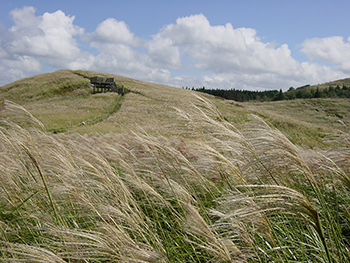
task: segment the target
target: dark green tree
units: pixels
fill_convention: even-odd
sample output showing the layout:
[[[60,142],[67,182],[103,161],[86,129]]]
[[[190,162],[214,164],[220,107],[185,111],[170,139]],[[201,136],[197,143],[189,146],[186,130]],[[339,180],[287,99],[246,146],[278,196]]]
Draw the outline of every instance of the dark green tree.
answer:
[[[314,98],[322,98],[323,96],[323,92],[319,90],[319,87],[317,87],[317,89],[314,95]]]
[[[285,99],[284,94],[282,90],[281,88],[277,96],[274,100],[278,101],[279,100],[284,100]]]

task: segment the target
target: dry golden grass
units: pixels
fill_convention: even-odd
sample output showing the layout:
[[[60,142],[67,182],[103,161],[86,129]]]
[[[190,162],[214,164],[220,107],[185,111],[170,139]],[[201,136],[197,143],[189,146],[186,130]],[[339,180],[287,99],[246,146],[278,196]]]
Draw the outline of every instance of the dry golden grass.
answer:
[[[349,132],[350,123],[349,100],[347,99],[298,99],[300,100],[283,101],[260,103],[248,103],[244,105],[249,111],[260,116],[287,135],[292,142],[301,145],[316,147],[323,147],[324,145],[323,138],[329,133]]]
[[[27,109],[46,126],[48,130],[57,132],[68,131],[81,133],[95,131],[105,133],[111,131],[117,132],[133,130],[140,126],[149,132],[158,130],[162,132],[174,134],[172,120],[177,121],[173,114],[173,107],[185,108],[189,106],[191,98],[189,91],[157,84],[148,83],[120,76],[87,71],[77,71],[61,70],[53,73],[48,73],[21,80],[4,86],[0,88],[0,103],[9,100],[19,104]],[[91,94],[93,88],[88,88],[89,77],[96,76],[113,77],[119,85],[123,85],[130,92],[123,98],[114,93],[96,94]],[[118,113],[111,116],[116,103],[118,103]],[[87,123],[85,127],[79,126],[83,122]],[[7,114],[2,110],[2,116]]]
[[[11,102],[5,106],[19,118],[12,120],[24,125],[25,129],[13,122],[2,122],[1,186],[1,214],[2,258],[6,261],[14,260],[32,262],[78,262],[85,261],[102,262],[106,260],[122,262],[175,262],[182,261],[249,262],[284,261],[310,259],[333,262],[349,258],[349,251],[343,245],[344,237],[335,230],[343,226],[334,221],[337,216],[349,219],[347,204],[333,214],[333,201],[323,195],[330,182],[341,198],[347,200],[348,192],[339,178],[346,178],[345,172],[334,162],[326,166],[321,178],[315,178],[312,165],[315,154],[308,156],[277,130],[271,128],[258,117],[251,118],[251,129],[241,130],[226,121],[213,105],[198,96],[188,112],[178,110],[179,115],[193,134],[189,139],[154,136],[143,130],[128,134],[63,134],[57,135],[45,133],[42,125],[25,110]],[[308,247],[301,257],[296,256],[299,241]],[[324,224],[333,224],[334,230],[325,229]],[[287,236],[290,242],[284,243],[283,235]],[[305,236],[314,236],[308,241]]]
[[[239,104],[215,99],[210,96],[193,96],[194,92],[119,77],[131,91],[122,99],[120,110],[108,115],[111,107],[106,103],[114,94],[79,95],[72,100],[100,113],[108,111],[98,123],[72,127],[67,133],[53,134],[25,108],[7,101],[0,124],[0,258],[5,262],[346,262],[350,260],[349,241],[350,201],[348,135],[346,131],[334,133],[321,143],[323,150],[315,147],[322,137],[315,136],[312,142],[297,145],[289,139],[290,134],[297,132],[303,136],[300,126],[287,126],[298,119],[291,113],[282,128],[286,133],[270,125],[283,117],[271,113],[274,109],[261,113],[255,104]],[[69,105],[62,94],[46,98],[58,112]],[[310,134],[316,126],[306,120],[302,125]],[[21,102],[34,110],[41,100]],[[78,74],[67,71],[59,73],[88,76],[95,73],[82,71]],[[328,134],[335,130],[325,126],[321,131]],[[72,107],[72,114],[77,114],[77,108]],[[46,113],[51,110],[46,106],[42,108]]]
[[[173,107],[178,108],[185,112],[189,111],[195,92],[132,79],[116,75],[81,70],[77,71],[61,70],[51,73],[47,73],[28,78],[0,87],[0,101],[2,107],[5,99],[18,103],[28,110],[43,123],[48,131],[87,133],[91,132],[106,133],[110,132],[127,133],[131,130],[136,130],[140,127],[149,133],[170,136],[181,134],[185,137],[191,136],[182,120],[175,117]],[[347,133],[350,121],[350,112],[346,110],[349,106],[349,101],[345,99],[316,99],[258,103],[240,103],[218,99],[206,94],[200,95],[212,102],[219,110],[225,119],[242,129],[249,120],[249,114],[256,114],[283,132],[294,144],[303,145],[307,147],[327,147],[323,139],[326,134],[333,133],[339,130]],[[102,94],[91,94],[92,89],[87,87],[90,76],[114,77],[117,83],[124,86],[129,92],[122,98],[118,98],[117,94],[110,93]],[[82,121],[89,125],[81,126]],[[1,116],[5,115],[4,111],[0,111]]]

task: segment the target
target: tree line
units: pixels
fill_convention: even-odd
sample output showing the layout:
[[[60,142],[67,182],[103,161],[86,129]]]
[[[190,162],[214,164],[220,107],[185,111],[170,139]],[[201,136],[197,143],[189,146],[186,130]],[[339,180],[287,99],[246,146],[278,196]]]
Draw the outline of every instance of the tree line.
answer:
[[[287,90],[289,91],[283,92],[282,90],[254,91],[232,89],[228,90],[218,89],[206,89],[205,87],[194,89],[196,88],[192,88],[192,90],[205,93],[224,98],[229,100],[233,100],[241,102],[250,101],[267,101],[290,100],[296,99],[317,98],[350,98],[350,86],[348,87],[343,84],[341,88],[338,84],[336,87],[330,85],[328,88],[320,89],[318,87],[315,89],[307,88],[311,85],[308,85],[295,89],[292,87]]]

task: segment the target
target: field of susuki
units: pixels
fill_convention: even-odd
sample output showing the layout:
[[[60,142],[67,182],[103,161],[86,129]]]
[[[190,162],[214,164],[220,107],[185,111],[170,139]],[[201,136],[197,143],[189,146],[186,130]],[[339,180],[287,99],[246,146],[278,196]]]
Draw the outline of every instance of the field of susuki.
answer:
[[[89,78],[96,75],[107,76],[96,72],[63,70],[21,80],[0,88],[0,262],[242,262],[350,262],[350,139],[349,132],[350,118],[348,99],[315,99],[257,103],[238,103],[187,90],[148,83],[112,75],[126,90],[125,97],[114,93],[93,94],[88,86]]]

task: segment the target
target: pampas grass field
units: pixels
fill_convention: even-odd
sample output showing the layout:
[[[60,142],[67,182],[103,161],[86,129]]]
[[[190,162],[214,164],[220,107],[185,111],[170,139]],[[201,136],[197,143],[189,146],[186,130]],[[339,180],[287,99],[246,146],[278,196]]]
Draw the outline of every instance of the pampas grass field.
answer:
[[[189,136],[160,136],[141,128],[122,133],[66,133],[56,134],[47,132],[45,126],[28,111],[16,104],[7,101],[5,107],[14,117],[1,120],[0,126],[0,261],[5,262],[333,262],[350,262],[350,180],[349,176],[350,138],[346,132],[328,135],[326,139],[339,147],[323,149],[301,147],[293,143],[279,130],[270,126],[258,115],[247,115],[247,125],[237,127],[223,117],[221,111],[208,100],[197,96],[185,111],[180,108],[173,107],[174,122],[182,123]]]

